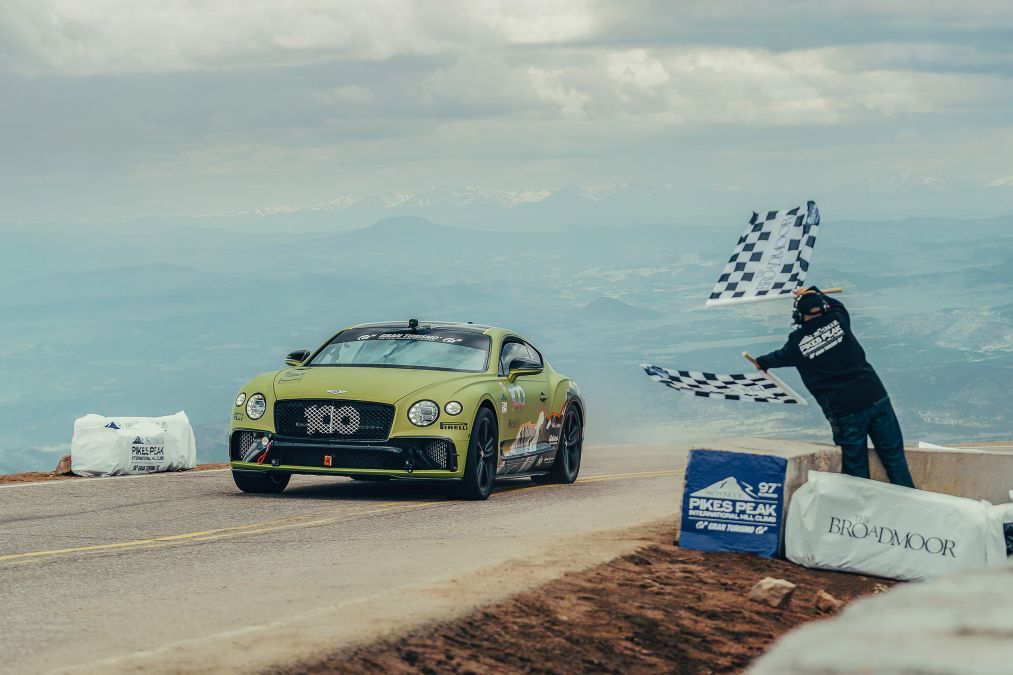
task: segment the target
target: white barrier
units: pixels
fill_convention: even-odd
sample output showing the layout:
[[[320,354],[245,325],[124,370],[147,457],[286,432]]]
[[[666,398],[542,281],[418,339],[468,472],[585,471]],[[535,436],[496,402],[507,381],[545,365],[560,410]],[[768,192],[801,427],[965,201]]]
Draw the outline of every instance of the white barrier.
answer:
[[[91,414],[75,420],[73,439],[71,445],[71,469],[74,474],[82,476],[105,476],[139,474],[187,469],[196,467],[196,444],[193,430],[185,413],[181,412],[174,415],[159,417],[107,417]]]
[[[1006,563],[1006,548],[1003,536],[1003,522],[1009,515],[1010,505],[994,506],[987,502],[911,489],[839,474],[810,471],[808,481],[795,492],[789,506],[785,529],[785,550],[789,560],[808,567],[847,571],[905,580],[919,580],[948,573]]]

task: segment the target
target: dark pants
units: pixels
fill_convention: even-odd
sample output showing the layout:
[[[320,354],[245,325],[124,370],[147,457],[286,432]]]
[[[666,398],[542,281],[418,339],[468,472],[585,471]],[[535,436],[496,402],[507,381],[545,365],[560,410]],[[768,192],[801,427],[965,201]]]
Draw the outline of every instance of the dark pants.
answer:
[[[914,487],[905,456],[901,428],[888,396],[865,408],[845,416],[833,416],[829,418],[835,443],[842,448],[842,473],[869,479],[869,468],[867,438],[871,439],[891,483],[908,487]]]

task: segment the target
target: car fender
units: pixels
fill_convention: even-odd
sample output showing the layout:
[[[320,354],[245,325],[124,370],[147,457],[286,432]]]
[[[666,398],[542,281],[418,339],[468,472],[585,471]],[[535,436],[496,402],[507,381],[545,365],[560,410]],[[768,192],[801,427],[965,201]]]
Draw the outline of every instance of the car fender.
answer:
[[[585,423],[586,409],[578,385],[572,380],[568,378],[564,378],[557,384],[552,401],[552,408],[549,412],[554,415],[562,416],[570,406],[576,404],[581,418],[581,422]]]
[[[279,371],[268,371],[255,376],[236,392],[236,398],[241,393],[246,394],[246,400],[258,392],[266,398],[268,412],[256,420],[250,419],[246,412],[246,405],[233,406],[231,422],[231,428],[241,427],[247,429],[274,432],[274,426],[273,411],[276,398],[273,383]]]
[[[487,405],[493,412],[497,423],[498,447],[502,447],[502,443],[509,439],[505,435],[508,430],[499,403],[499,397],[502,392],[498,379],[490,377],[473,381],[458,389],[453,395],[465,407],[461,417],[467,416],[473,422],[483,404]]]

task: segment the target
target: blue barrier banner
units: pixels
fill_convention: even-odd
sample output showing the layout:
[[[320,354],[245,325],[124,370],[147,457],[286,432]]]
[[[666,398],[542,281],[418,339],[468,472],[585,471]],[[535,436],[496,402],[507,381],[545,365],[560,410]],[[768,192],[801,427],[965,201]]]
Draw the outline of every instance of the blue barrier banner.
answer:
[[[770,557],[777,555],[780,547],[784,486],[787,464],[786,459],[773,456],[694,448],[690,453],[686,474],[682,505],[682,516],[679,543],[681,547],[709,551],[730,551],[754,553]]]

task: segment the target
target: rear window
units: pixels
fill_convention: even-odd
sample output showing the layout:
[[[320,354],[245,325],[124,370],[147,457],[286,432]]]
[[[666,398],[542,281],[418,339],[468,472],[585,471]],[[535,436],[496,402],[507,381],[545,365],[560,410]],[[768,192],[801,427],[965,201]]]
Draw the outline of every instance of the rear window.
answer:
[[[487,367],[491,338],[475,331],[446,328],[420,328],[416,331],[371,327],[343,331],[315,355],[309,365],[314,366],[344,366],[405,368],[476,372],[484,371]]]

